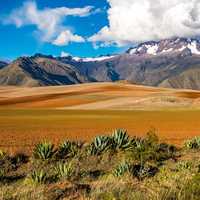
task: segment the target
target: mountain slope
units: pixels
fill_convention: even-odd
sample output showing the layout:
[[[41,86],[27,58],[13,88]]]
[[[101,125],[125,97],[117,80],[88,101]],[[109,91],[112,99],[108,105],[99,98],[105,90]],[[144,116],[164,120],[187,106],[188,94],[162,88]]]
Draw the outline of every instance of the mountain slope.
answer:
[[[170,77],[170,78],[165,80],[158,86],[163,87],[180,88],[178,89],[185,88],[192,89],[194,88],[199,89],[200,87],[200,66],[199,64],[199,68],[195,68],[187,70],[181,73],[176,76]]]
[[[95,58],[81,58],[69,56],[63,57],[44,56],[40,54],[30,57],[26,57],[20,58],[9,65],[0,70],[0,85],[24,85],[31,86],[54,85],[63,85],[90,82],[112,82],[124,80],[137,84],[152,86],[157,86],[179,88],[200,89],[200,79],[198,75],[200,66],[200,41],[196,39],[178,38],[170,39],[158,41],[152,41],[140,44],[119,55],[112,55],[102,56]]]
[[[1,69],[7,65],[7,63],[6,62],[0,61],[0,69]]]
[[[3,85],[7,85],[30,86],[38,86],[55,85],[74,84],[78,83],[87,82],[87,79],[80,75],[79,71],[73,67],[69,65],[60,62],[54,59],[50,58],[43,56],[45,57],[34,56],[34,57],[27,58],[29,57],[23,57],[18,59],[9,65],[0,70],[0,84]]]
[[[177,39],[164,40],[157,42],[147,42],[130,49],[125,53],[120,55],[111,56],[101,60],[102,61],[87,61],[74,59],[60,58],[62,62],[68,63],[75,66],[80,70],[82,74],[86,76],[90,75],[94,79],[97,81],[111,81],[126,80],[138,84],[153,86],[158,86],[162,83],[162,86],[171,87],[179,87],[195,89],[200,89],[200,84],[199,86],[200,79],[194,77],[194,84],[183,84],[178,85],[174,83],[174,79],[169,78],[182,76],[185,71],[185,76],[180,79],[183,83],[187,77],[186,71],[195,69],[200,67],[200,42],[194,39],[176,38]],[[163,82],[169,79],[172,83],[170,84],[164,84]],[[189,75],[193,77],[195,74],[196,73]]]

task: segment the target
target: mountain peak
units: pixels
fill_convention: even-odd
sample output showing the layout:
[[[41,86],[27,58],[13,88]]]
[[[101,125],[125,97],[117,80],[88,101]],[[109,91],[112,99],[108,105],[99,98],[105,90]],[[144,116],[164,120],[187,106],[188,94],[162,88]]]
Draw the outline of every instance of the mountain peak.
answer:
[[[165,53],[168,53],[181,52],[187,49],[190,50],[191,54],[193,54],[200,55],[200,42],[198,39],[186,38],[176,38],[172,39],[167,39],[159,41],[153,41],[142,43],[137,46],[133,48],[131,48],[126,52],[132,55],[134,54],[141,55],[147,54],[152,55],[157,55]]]

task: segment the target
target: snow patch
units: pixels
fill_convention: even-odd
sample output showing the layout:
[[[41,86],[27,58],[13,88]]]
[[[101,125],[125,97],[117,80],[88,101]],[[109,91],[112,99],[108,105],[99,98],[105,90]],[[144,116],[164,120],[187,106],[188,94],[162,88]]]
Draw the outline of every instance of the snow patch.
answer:
[[[152,46],[150,45],[146,45],[147,50],[147,54],[156,55],[157,55],[158,48],[159,48],[157,44]]]
[[[198,50],[196,41],[193,41],[190,45],[189,43],[187,47],[191,50],[192,55],[193,54],[195,54],[199,55],[200,54],[200,50]]]
[[[100,57],[93,57],[83,58],[77,57],[73,57],[73,61],[74,60],[78,62],[81,62],[79,61],[84,62],[98,62],[113,58],[114,57],[116,56],[102,56]]]

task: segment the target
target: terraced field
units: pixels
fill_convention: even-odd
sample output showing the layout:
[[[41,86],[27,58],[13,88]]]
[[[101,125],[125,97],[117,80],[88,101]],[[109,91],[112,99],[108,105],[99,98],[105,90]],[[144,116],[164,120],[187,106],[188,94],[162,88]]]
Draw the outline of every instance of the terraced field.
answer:
[[[123,128],[128,130],[129,134],[134,135],[142,136],[151,128],[155,128],[158,132],[160,139],[177,144],[181,144],[184,139],[200,134],[200,92],[196,91],[153,88],[122,83],[95,83],[93,84],[87,84],[70,86],[29,88],[5,87],[0,88],[0,148],[6,149],[11,152],[16,151],[30,151],[34,144],[41,140],[52,140],[56,143],[66,138],[82,140],[87,140],[98,134],[109,132],[113,129],[118,128]]]

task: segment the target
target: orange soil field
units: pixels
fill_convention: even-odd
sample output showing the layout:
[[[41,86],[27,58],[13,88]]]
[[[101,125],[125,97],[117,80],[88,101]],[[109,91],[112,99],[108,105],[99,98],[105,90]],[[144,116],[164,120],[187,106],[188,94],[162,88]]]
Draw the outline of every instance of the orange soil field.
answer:
[[[65,139],[88,140],[97,135],[109,133],[116,128],[122,128],[127,129],[130,135],[142,136],[151,128],[155,128],[158,132],[159,137],[164,141],[180,144],[186,139],[200,134],[200,103],[200,92],[188,90],[179,90],[155,88],[119,83],[97,83],[93,84],[87,84],[71,86],[31,88],[3,87],[0,88],[0,148],[5,149],[11,152],[18,151],[24,151],[28,152],[32,149],[34,144],[44,139],[53,141],[56,144]]]

